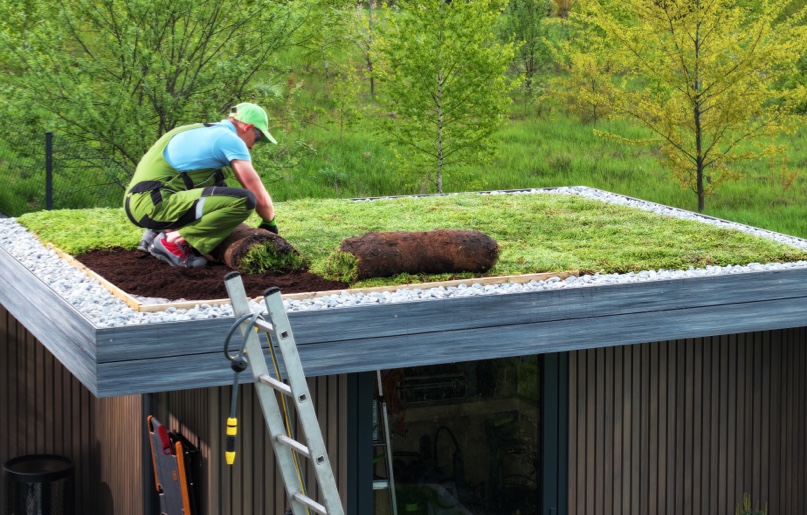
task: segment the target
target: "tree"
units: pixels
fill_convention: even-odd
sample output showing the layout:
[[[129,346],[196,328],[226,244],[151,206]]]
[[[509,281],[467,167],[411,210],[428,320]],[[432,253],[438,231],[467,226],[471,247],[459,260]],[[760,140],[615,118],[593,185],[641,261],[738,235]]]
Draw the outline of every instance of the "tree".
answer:
[[[371,100],[375,98],[374,68],[371,51],[374,45],[374,35],[376,22],[375,5],[374,0],[367,0],[367,6],[366,13],[360,5],[356,10],[358,20],[356,24],[357,29],[354,34],[354,43],[362,55],[364,61],[369,82],[369,91]]]
[[[619,74],[620,66],[611,47],[613,42],[589,30],[578,30],[566,38],[555,40],[550,48],[558,65],[563,72],[549,79],[547,91],[543,96],[544,100],[559,105],[567,111],[579,117],[584,122],[595,122],[611,114],[617,90],[614,85],[613,76]]]
[[[272,57],[307,18],[305,12],[291,12],[293,3],[258,0],[243,2],[229,0],[207,3],[185,0],[157,3],[147,0],[75,0],[53,4],[38,0],[9,0],[0,27],[0,52],[7,60],[6,67],[12,69],[4,95],[10,110],[35,110],[47,118],[48,128],[57,128],[62,136],[115,159],[124,167],[132,169],[150,144],[160,135],[182,123],[221,118],[229,105],[244,99],[260,100],[261,92],[254,86],[259,72],[271,72]],[[21,12],[14,3],[26,4],[25,20],[17,20]]]
[[[510,0],[504,15],[503,31],[506,38],[512,38],[515,42],[515,62],[520,70],[525,75],[523,83],[527,100],[534,95],[536,77],[539,73],[547,71],[552,63],[552,56],[546,40],[549,34],[548,29],[547,18],[556,8],[556,4],[551,0]]]
[[[353,14],[356,9],[354,0],[307,0],[305,4],[309,6],[310,15],[306,18],[306,23],[299,32],[297,39],[297,46],[303,50],[302,59],[306,64],[320,62],[326,80],[330,79],[333,72],[331,68],[336,60],[335,56],[344,51],[346,47],[351,46],[350,33],[352,29]]]
[[[348,62],[345,66],[340,66],[330,83],[330,91],[329,98],[331,106],[331,116],[339,131],[339,140],[343,138],[345,129],[352,126],[362,118],[362,111],[358,106],[358,93],[360,86],[361,70],[354,67],[352,62]]]
[[[480,0],[448,3],[444,0],[403,0],[398,3],[400,11],[386,17],[388,24],[378,28],[374,57],[376,75],[379,79],[378,94],[379,101],[389,114],[379,118],[379,126],[390,139],[408,150],[404,161],[416,168],[427,169],[427,179],[435,184],[438,193],[443,193],[443,173],[448,166],[481,161],[492,156],[493,142],[491,136],[504,121],[510,101],[509,92],[517,85],[505,76],[506,69],[513,57],[513,45],[497,43],[493,31],[494,23],[504,5],[500,0]]]
[[[581,13],[569,19],[594,40],[601,34],[609,42],[589,47],[588,53],[609,52],[625,73],[615,82],[620,94],[609,97],[610,106],[619,114],[630,117],[650,129],[661,141],[663,153],[678,181],[696,194],[698,211],[704,211],[706,198],[727,181],[740,178],[736,163],[782,151],[769,143],[773,136],[794,127],[793,107],[805,98],[805,87],[784,88],[786,78],[791,75],[807,39],[801,23],[803,13],[781,20],[780,15],[789,3],[751,2],[753,8],[733,0],[595,0],[582,4]]]

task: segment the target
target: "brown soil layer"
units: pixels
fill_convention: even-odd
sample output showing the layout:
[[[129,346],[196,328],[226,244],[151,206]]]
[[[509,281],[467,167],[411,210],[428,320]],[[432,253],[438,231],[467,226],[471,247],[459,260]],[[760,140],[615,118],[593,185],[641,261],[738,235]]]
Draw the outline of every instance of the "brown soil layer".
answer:
[[[185,269],[171,266],[149,255],[135,250],[111,249],[99,251],[93,251],[75,257],[78,261],[123,291],[131,295],[178,300],[208,300],[227,299],[228,295],[224,286],[224,276],[233,270],[221,263],[210,262],[204,267]],[[285,294],[323,291],[344,289],[349,286],[345,283],[328,280],[307,271],[296,270],[288,273],[241,274],[247,295],[252,298],[262,295],[268,287],[277,287]]]

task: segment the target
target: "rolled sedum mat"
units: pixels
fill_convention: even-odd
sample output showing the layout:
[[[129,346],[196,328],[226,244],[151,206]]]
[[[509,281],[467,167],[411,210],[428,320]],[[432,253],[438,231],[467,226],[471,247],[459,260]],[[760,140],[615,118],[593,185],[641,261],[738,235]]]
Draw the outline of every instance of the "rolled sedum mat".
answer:
[[[472,230],[439,229],[430,231],[384,232],[372,232],[343,240],[340,246],[340,252],[354,255],[357,261],[356,279],[391,276],[403,273],[419,274],[457,273],[461,272],[482,273],[490,269],[495,263],[498,256],[498,245],[493,239],[481,232]]]

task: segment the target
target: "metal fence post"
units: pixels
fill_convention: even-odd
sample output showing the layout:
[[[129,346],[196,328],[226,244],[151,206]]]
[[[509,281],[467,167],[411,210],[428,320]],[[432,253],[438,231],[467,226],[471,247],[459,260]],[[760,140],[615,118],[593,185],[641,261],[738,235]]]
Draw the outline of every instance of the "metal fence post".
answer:
[[[46,210],[53,210],[53,162],[52,158],[53,148],[53,136],[52,132],[46,132],[45,137],[45,149],[46,157],[45,155],[46,173]]]

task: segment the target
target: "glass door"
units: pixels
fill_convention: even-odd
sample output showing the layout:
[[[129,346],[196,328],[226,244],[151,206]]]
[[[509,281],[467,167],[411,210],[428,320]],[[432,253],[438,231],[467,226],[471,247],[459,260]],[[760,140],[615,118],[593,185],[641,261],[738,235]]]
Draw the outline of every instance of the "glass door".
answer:
[[[382,372],[382,383],[389,413],[394,480],[398,514],[453,514],[538,514],[541,462],[540,435],[540,370],[538,356],[530,356],[389,370]],[[388,488],[374,489],[375,514],[392,514]],[[376,445],[374,466],[377,479],[387,477],[383,445]],[[373,419],[378,422],[378,410]]]

